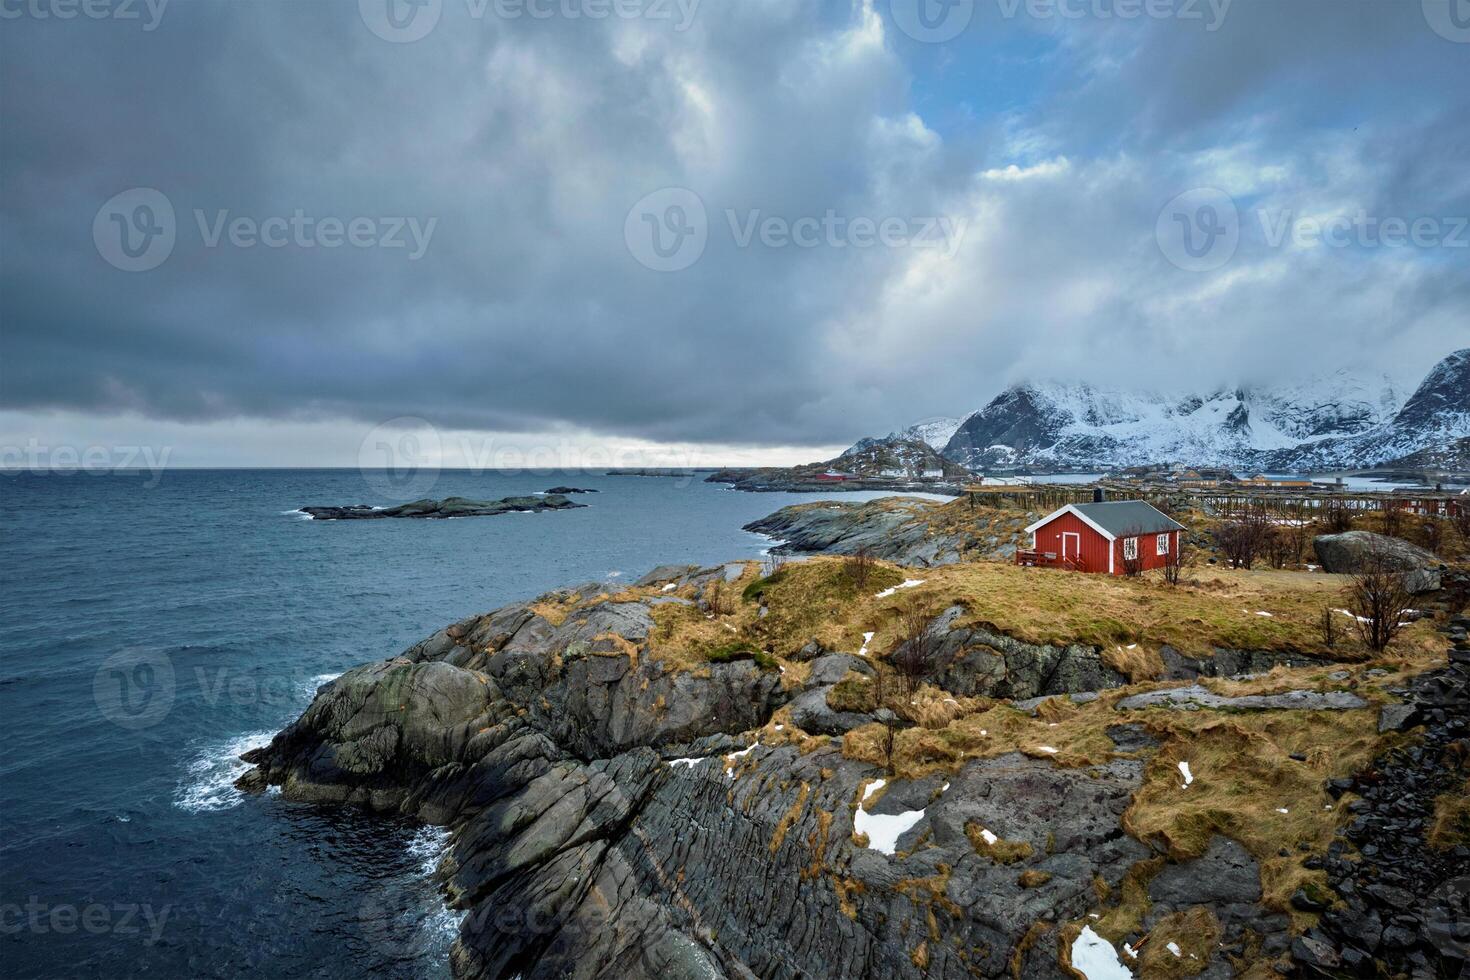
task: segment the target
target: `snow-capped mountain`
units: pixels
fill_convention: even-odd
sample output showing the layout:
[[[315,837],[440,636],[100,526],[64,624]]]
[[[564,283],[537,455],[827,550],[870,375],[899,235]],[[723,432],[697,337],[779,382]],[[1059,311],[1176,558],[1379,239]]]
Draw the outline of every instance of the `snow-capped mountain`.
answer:
[[[917,441],[926,443],[937,451],[944,448],[964,420],[959,418],[939,417],[918,422],[903,429],[891,432],[886,437],[861,439],[842,455],[845,456],[856,453],[880,444]]]
[[[1023,466],[1113,467],[1167,462],[1276,471],[1367,467],[1394,463],[1416,454],[1446,467],[1470,466],[1465,454],[1470,436],[1470,352],[1467,348],[1441,360],[1407,400],[1387,375],[1368,377],[1345,371],[1290,385],[1227,387],[1206,392],[1133,391],[1089,385],[1037,382],[1014,385],[960,424],[942,450],[945,457],[977,470]]]

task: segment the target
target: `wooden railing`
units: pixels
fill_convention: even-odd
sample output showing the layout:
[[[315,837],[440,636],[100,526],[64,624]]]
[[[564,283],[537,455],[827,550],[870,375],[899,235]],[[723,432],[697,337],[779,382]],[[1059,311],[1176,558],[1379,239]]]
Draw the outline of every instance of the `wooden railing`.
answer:
[[[1060,568],[1073,571],[1085,571],[1084,565],[1080,558],[1068,558],[1055,553],[1018,549],[1016,553],[1016,564],[1029,567],[1043,567]]]

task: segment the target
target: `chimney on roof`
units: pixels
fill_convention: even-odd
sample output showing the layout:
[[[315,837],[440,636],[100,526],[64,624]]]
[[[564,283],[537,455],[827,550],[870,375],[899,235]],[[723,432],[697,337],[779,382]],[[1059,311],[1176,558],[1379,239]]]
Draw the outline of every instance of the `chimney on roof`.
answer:
[[[1095,487],[1093,491],[1093,503],[1101,503],[1106,501],[1106,493],[1103,487]]]

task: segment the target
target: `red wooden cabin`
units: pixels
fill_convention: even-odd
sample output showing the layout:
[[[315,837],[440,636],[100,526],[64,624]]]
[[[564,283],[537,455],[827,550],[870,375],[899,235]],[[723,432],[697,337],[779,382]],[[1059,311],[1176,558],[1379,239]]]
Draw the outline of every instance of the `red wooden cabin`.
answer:
[[[1017,551],[1017,564],[1124,575],[1132,565],[1136,570],[1145,571],[1163,567],[1179,554],[1180,534],[1185,528],[1144,501],[1118,501],[1067,505],[1025,529],[1033,535],[1031,551]]]

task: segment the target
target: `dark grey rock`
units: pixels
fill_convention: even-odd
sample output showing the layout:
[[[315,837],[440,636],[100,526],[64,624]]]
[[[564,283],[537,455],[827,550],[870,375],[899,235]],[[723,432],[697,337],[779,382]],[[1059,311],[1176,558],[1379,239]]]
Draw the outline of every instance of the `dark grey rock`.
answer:
[[[1395,568],[1410,573],[1409,590],[1415,593],[1439,590],[1441,581],[1440,559],[1432,553],[1401,539],[1357,530],[1333,535],[1321,535],[1313,539],[1313,547],[1324,570],[1336,573],[1351,573],[1359,571],[1369,555],[1376,552],[1384,555]]]

